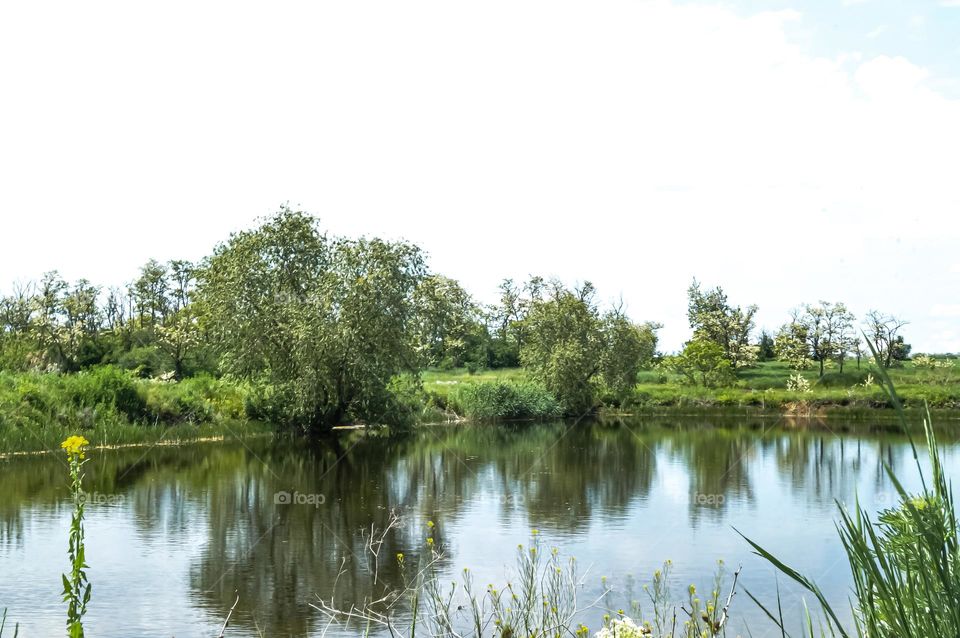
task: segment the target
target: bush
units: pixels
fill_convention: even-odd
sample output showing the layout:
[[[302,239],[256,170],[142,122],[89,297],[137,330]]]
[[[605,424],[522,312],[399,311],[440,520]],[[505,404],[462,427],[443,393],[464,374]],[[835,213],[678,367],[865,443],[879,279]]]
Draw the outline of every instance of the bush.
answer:
[[[66,395],[73,404],[80,408],[112,407],[132,421],[141,419],[146,414],[146,403],[138,391],[135,382],[127,373],[112,366],[104,366],[75,374],[62,377],[65,387]]]
[[[137,376],[143,378],[149,378],[170,371],[172,367],[166,356],[153,346],[144,346],[134,348],[120,356],[117,365],[124,370],[128,370]]]
[[[559,402],[542,386],[532,383],[507,383],[498,381],[463,384],[450,394],[449,403],[454,410],[470,418],[481,420],[503,420],[537,418],[555,418],[561,416],[563,411]]]
[[[240,386],[207,374],[201,374],[194,377],[189,377],[177,382],[145,381],[141,383],[141,390],[145,398],[148,411],[151,417],[167,422],[187,421],[196,422],[212,421],[219,418],[240,419],[245,418],[245,390]]]

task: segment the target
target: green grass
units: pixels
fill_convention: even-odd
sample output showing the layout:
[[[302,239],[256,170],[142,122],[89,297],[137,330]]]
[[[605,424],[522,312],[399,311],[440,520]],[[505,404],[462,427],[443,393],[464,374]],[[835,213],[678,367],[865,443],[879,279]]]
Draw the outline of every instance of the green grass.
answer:
[[[247,386],[202,374],[176,383],[136,378],[116,368],[107,366],[73,374],[0,372],[0,452],[54,448],[67,434],[82,433],[96,445],[116,445],[154,440],[164,432],[174,440],[230,434],[251,418],[250,392]],[[810,384],[811,392],[787,390],[787,381],[795,372],[780,362],[766,362],[739,372],[733,384],[715,389],[688,385],[677,375],[659,370],[643,370],[633,391],[617,408],[618,412],[652,414],[685,412],[693,414],[827,414],[841,411],[844,417],[876,417],[892,406],[878,383],[880,372],[864,363],[858,370],[854,361],[842,373],[831,367],[821,380],[816,369],[801,372]],[[429,370],[422,374],[422,390],[405,392],[402,398],[414,421],[424,423],[448,420],[456,416],[486,421],[556,417],[558,401],[520,369],[486,370],[472,373],[462,369],[446,371]],[[907,408],[914,411],[926,403],[935,410],[960,410],[960,365],[955,359],[949,367],[925,368],[909,363],[888,372]]]
[[[544,388],[538,384],[528,381],[482,381],[475,383],[467,383],[458,385],[448,394],[446,403],[448,408],[473,420],[488,421],[559,418],[563,413],[563,409],[559,402]]]
[[[799,373],[810,383],[811,393],[787,390],[788,379],[796,372],[781,362],[763,362],[754,367],[739,371],[734,382],[727,386],[711,388],[688,385],[680,375],[658,370],[644,370],[639,373],[637,386],[620,408],[627,412],[645,412],[663,409],[700,411],[742,409],[780,414],[785,412],[808,413],[825,413],[836,411],[852,414],[892,407],[885,392],[879,384],[880,377],[876,368],[864,360],[858,369],[855,361],[847,362],[841,374],[836,366],[828,367],[822,380],[816,367]],[[916,367],[909,361],[903,367],[887,370],[907,409],[920,410],[925,402],[932,408],[940,410],[960,410],[960,361],[954,359],[952,367],[933,369]],[[424,388],[434,400],[445,406],[466,386],[489,382],[519,384],[530,382],[528,375],[522,369],[501,369],[469,374],[466,370],[430,371],[423,373]]]
[[[171,442],[237,433],[262,432],[268,430],[264,425],[251,423],[245,413],[246,390],[241,386],[207,376],[199,376],[176,383],[137,379],[114,367],[107,366],[71,375],[0,372],[0,451],[34,451],[56,449],[67,435],[82,433],[93,445],[108,446],[149,442]]]

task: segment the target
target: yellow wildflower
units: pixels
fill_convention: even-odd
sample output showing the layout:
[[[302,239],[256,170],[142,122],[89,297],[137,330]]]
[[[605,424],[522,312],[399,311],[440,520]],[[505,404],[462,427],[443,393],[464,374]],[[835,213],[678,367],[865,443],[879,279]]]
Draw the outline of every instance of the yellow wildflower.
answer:
[[[69,457],[77,456],[81,459],[85,459],[85,448],[89,445],[89,441],[82,436],[78,436],[74,435],[69,437],[61,443],[61,448],[64,449]]]

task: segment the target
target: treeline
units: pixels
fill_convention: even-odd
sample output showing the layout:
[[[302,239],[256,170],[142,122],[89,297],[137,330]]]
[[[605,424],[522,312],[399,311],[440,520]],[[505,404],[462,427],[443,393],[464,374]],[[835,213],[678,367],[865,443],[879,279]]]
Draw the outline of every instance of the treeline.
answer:
[[[911,349],[899,332],[908,322],[872,309],[859,325],[854,314],[841,302],[821,301],[815,304],[806,304],[792,311],[790,319],[773,335],[764,330],[754,343],[756,304],[747,307],[733,306],[721,287],[705,290],[695,280],[688,290],[688,318],[693,334],[680,353],[663,359],[662,364],[680,373],[691,383],[707,386],[723,385],[730,382],[738,370],[752,366],[759,361],[781,360],[797,370],[803,370],[817,364],[821,378],[827,364],[836,364],[842,374],[846,361],[854,359],[858,368],[864,356],[871,356],[870,347],[876,352],[885,367],[898,365],[908,359]],[[868,346],[861,334],[870,342]]]
[[[801,306],[775,335],[762,331],[754,341],[756,306],[733,306],[722,288],[705,289],[695,280],[688,291],[688,315],[693,335],[678,354],[664,357],[657,352],[658,323],[634,321],[619,307],[601,308],[591,282],[572,287],[536,276],[521,284],[504,280],[498,303],[482,306],[454,280],[429,271],[420,248],[408,243],[329,236],[321,231],[314,217],[285,207],[255,229],[233,234],[200,263],[149,261],[126,287],[103,289],[83,279],[71,284],[52,271],[38,283],[18,286],[0,301],[0,370],[68,373],[110,364],[140,377],[176,380],[202,373],[241,380],[251,389],[250,415],[314,432],[348,421],[408,423],[423,404],[418,372],[427,368],[524,368],[529,378],[567,414],[583,414],[600,404],[617,405],[634,390],[640,370],[656,366],[676,372],[693,385],[716,386],[732,382],[739,371],[775,357],[799,369],[836,363],[841,369],[849,358],[860,362],[867,349],[858,332],[861,327],[887,367],[905,360],[911,348],[899,333],[906,322],[872,310],[861,326],[844,304],[823,302]],[[537,388],[526,388],[523,396],[537,396]]]
[[[71,284],[52,271],[38,283],[18,286],[0,301],[0,368],[9,371],[75,372],[110,364],[142,377],[174,379],[205,373],[250,381],[254,415],[314,432],[348,421],[407,422],[418,404],[418,372],[427,367],[496,368],[522,366],[570,414],[591,410],[600,395],[625,395],[634,385],[638,371],[655,360],[658,324],[633,322],[620,308],[600,309],[590,282],[571,289],[558,281],[534,277],[520,287],[508,279],[501,286],[501,302],[484,308],[455,281],[429,271],[419,248],[409,243],[324,235],[312,216],[285,208],[255,229],[233,234],[200,263],[149,261],[130,285],[105,290],[84,279]]]

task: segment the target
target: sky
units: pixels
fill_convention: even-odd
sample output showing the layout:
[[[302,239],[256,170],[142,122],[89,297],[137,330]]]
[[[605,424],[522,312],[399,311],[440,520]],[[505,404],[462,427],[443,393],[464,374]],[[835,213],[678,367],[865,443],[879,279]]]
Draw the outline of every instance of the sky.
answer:
[[[330,233],[410,239],[426,250],[432,270],[457,278],[482,301],[494,302],[499,281],[537,274],[594,283],[604,304],[622,300],[633,319],[661,321],[661,348],[674,351],[687,339],[686,289],[693,278],[725,288],[734,304],[758,304],[757,326],[776,330],[800,304],[842,300],[860,317],[873,308],[909,319],[904,334],[916,352],[960,351],[960,0],[923,1],[859,0],[688,2],[657,0],[555,0],[283,2],[173,2],[0,3],[0,292],[55,268],[70,280],[84,277],[106,286],[130,281],[146,259],[200,259],[232,231],[249,227],[284,204],[316,214]]]

